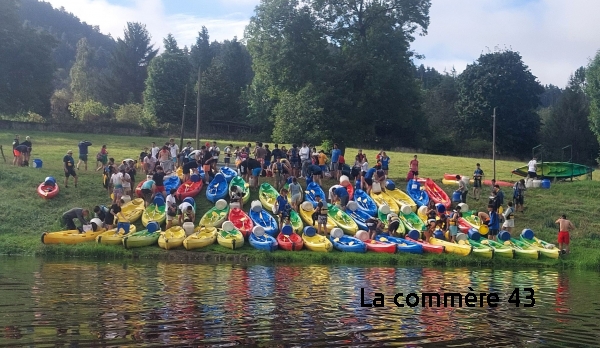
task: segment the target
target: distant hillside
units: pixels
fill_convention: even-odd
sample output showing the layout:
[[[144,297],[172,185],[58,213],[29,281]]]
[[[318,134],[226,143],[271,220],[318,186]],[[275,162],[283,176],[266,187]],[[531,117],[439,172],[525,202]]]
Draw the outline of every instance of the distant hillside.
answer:
[[[56,37],[59,43],[54,52],[54,59],[56,63],[56,67],[68,71],[71,67],[75,60],[76,48],[77,43],[81,38],[86,37],[90,45],[96,49],[97,54],[100,58],[104,56],[108,58],[115,46],[116,42],[111,36],[102,34],[99,30],[99,26],[91,26],[85,22],[81,22],[80,19],[71,13],[67,12],[64,8],[54,9],[51,4],[43,1],[33,0],[20,0],[20,9],[19,14],[25,25],[45,31]],[[108,59],[97,59],[98,64],[108,64]],[[97,66],[103,68],[106,66]]]

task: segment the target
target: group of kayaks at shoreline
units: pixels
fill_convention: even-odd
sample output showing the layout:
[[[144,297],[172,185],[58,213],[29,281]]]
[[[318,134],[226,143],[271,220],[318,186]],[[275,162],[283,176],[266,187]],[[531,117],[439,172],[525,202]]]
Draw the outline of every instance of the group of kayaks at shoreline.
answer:
[[[390,181],[386,189],[376,193],[352,188],[349,202],[344,211],[338,205],[328,204],[327,235],[317,234],[313,224],[313,213],[317,204],[316,196],[321,197],[321,202],[327,202],[325,193],[316,182],[309,182],[304,192],[304,202],[291,212],[289,224],[282,224],[270,213],[279,194],[273,186],[265,182],[259,187],[259,200],[250,202],[249,185],[230,168],[218,173],[206,189],[207,199],[216,204],[204,214],[197,225],[190,222],[178,226],[178,218],[172,220],[173,226],[162,232],[160,226],[166,219],[166,211],[163,197],[159,195],[146,207],[142,198],[136,198],[121,206],[123,214],[131,224],[129,233],[125,235],[123,230],[106,230],[101,227],[81,233],[77,230],[46,233],[42,234],[42,243],[47,244],[75,244],[95,241],[99,244],[110,245],[120,245],[130,248],[156,245],[167,250],[183,247],[188,250],[199,249],[215,243],[230,249],[238,249],[246,243],[259,250],[272,251],[279,249],[293,251],[305,249],[318,252],[328,252],[335,249],[343,252],[424,253],[448,253],[465,256],[537,259],[541,257],[559,258],[559,249],[534,237],[532,230],[524,230],[520,237],[499,241],[483,239],[485,229],[473,212],[463,212],[464,217],[459,220],[461,233],[457,235],[456,242],[446,241],[444,235],[437,233],[426,242],[422,237],[427,221],[423,210],[431,199],[442,209],[450,209],[451,202],[447,194],[430,178],[408,181],[406,193],[398,189]],[[390,236],[385,228],[370,240],[365,221],[374,216],[385,222],[389,213],[398,215],[402,226],[397,230],[405,238]],[[174,187],[178,188],[195,210],[196,206],[193,196],[198,195],[197,184],[190,180],[182,184],[173,178]],[[230,204],[224,199],[234,185],[243,190],[243,205],[250,203],[250,210],[245,211],[237,204]],[[138,232],[133,224],[140,219],[145,229]],[[189,195],[184,187],[193,187],[194,193]],[[347,188],[348,182],[339,182]]]

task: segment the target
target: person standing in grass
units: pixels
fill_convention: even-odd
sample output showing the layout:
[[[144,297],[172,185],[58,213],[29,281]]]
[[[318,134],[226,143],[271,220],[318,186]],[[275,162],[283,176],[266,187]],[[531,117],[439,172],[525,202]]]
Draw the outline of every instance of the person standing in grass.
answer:
[[[301,195],[301,190],[302,190],[300,185],[298,182],[296,177],[292,177],[292,183],[289,184],[289,188],[291,195],[291,205],[293,210],[298,211],[299,204],[301,203],[302,193]]]
[[[69,176],[73,177],[75,187],[77,187],[78,178],[76,173],[75,170],[75,162],[72,156],[73,153],[72,150],[68,150],[67,154],[63,157],[63,162],[65,177],[65,188],[69,187],[68,186],[68,180]]]
[[[98,171],[104,167],[108,162],[108,156],[107,145],[103,144],[100,151],[96,156],[97,160],[97,165],[99,162],[99,167],[95,170]]]
[[[337,181],[340,177],[340,171],[341,169],[339,165],[339,159],[341,154],[341,150],[338,148],[338,144],[334,143],[331,155],[331,168],[332,178],[336,180]]]
[[[409,169],[412,173],[412,177],[415,181],[416,180],[418,179],[419,171],[419,163],[417,159],[417,155],[414,155],[413,160],[410,161],[409,165]]]
[[[525,181],[526,180],[522,179],[521,180],[515,183],[513,187],[513,199],[516,211],[523,213],[524,211],[524,193],[526,189]]]
[[[389,168],[390,158],[385,151],[382,151],[382,154],[379,160],[380,164],[381,164],[381,168],[384,172],[387,177],[389,170]]]
[[[166,196],[166,190],[164,184],[164,178],[166,174],[163,170],[162,166],[157,166],[156,168],[156,172],[153,174],[152,179],[154,181],[155,185],[155,193],[161,193],[165,198]]]
[[[13,166],[20,166],[19,162],[22,156],[22,154],[17,150],[16,149],[20,144],[20,139],[18,134],[16,134],[14,139],[12,143],[13,155],[14,156],[13,161]]]
[[[558,243],[561,254],[566,254],[570,252],[569,248],[570,240],[570,232],[575,228],[571,221],[567,220],[567,218],[564,213],[555,223],[559,225]]]
[[[32,143],[30,137],[31,136],[26,136],[25,141],[20,144],[23,145],[27,148],[27,150],[24,154],[23,152],[23,164],[24,166],[28,166],[29,164],[30,156],[32,149]]]
[[[527,178],[535,179],[537,176],[537,163],[535,155],[528,163],[528,171]]]
[[[168,146],[164,145],[158,154],[158,161],[164,170],[168,172],[172,170],[172,165],[173,163],[171,157],[171,153]]]
[[[308,147],[306,142],[302,142],[302,146],[299,150],[298,155],[299,155],[302,167],[301,166],[302,176],[304,177],[309,176],[308,172],[308,168],[311,164],[310,148]]]
[[[473,174],[474,183],[473,188],[473,196],[476,201],[478,201],[480,197],[480,195],[482,184],[482,179],[484,175],[483,171],[480,167],[480,163],[476,163],[476,168]]]
[[[93,144],[87,140],[83,140],[78,143],[79,155],[79,160],[76,167],[78,171],[79,167],[82,162],[84,163],[84,168],[87,172],[88,152],[88,148]]]
[[[509,201],[507,204],[508,206],[506,210],[504,211],[503,215],[505,220],[502,226],[502,229],[507,231],[512,234],[512,233],[514,226],[514,216],[515,210],[513,207],[513,203]]]
[[[233,145],[231,144],[230,144],[224,148],[225,157],[224,158],[224,165],[225,167],[229,167],[231,161],[233,149]]]
[[[489,218],[490,216],[489,221],[488,220],[487,224],[489,228],[488,235],[488,239],[493,240],[495,241],[498,234],[500,225],[499,224],[499,218],[498,213],[495,209],[494,205],[490,204],[488,206]]]
[[[157,143],[153,142],[152,141],[150,151],[152,158],[153,156],[156,160],[158,157],[158,153],[160,150],[160,148],[155,144]]]
[[[146,174],[146,175],[150,175],[154,173],[154,170],[156,166],[157,161],[155,157],[150,153],[147,153],[146,157],[143,160],[143,167]]]
[[[456,179],[458,183],[459,187],[457,191],[458,192],[460,193],[461,197],[461,203],[466,203],[467,199],[468,189],[464,180],[463,181],[460,175],[456,175]]]

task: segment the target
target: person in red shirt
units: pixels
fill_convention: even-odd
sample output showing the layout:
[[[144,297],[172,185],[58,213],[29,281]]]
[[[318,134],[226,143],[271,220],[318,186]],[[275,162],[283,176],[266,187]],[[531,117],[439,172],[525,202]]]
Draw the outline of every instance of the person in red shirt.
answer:
[[[418,177],[418,173],[419,175],[418,169],[419,163],[417,159],[417,155],[414,155],[414,159],[410,161],[410,171],[411,171],[413,175],[413,179],[416,180]]]

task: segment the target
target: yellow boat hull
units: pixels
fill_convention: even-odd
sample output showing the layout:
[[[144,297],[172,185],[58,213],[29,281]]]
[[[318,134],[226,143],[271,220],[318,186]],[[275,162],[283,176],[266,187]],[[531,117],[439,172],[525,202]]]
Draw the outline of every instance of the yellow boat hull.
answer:
[[[370,195],[371,197],[375,202],[379,209],[380,208],[384,205],[390,206],[389,207],[391,212],[398,214],[400,209],[398,205],[394,199],[386,193],[384,192],[377,193],[371,192]]]
[[[182,227],[178,226],[173,226],[160,235],[158,242],[159,247],[168,250],[173,249],[179,247],[183,245],[183,241],[186,239],[186,235],[185,231]]]
[[[196,227],[193,234],[189,236],[183,241],[183,245],[187,250],[191,250],[201,248],[215,243],[217,239],[217,228],[210,226],[203,226],[201,227]]]
[[[136,221],[140,219],[143,214],[145,209],[144,204],[144,200],[141,198],[136,198],[126,203],[121,207],[121,210],[126,219],[131,223],[135,223]]]
[[[331,241],[327,237],[320,235],[316,235],[312,237],[309,237],[303,234],[302,239],[306,248],[312,251],[319,252],[330,252],[333,248]]]
[[[449,253],[455,254],[461,256],[467,256],[471,253],[473,248],[469,245],[462,245],[445,241],[432,237],[429,239],[429,243],[433,245],[437,245],[444,246],[444,252]]]
[[[235,230],[235,232],[226,232],[221,230],[217,234],[217,240],[218,244],[222,246],[233,250],[242,247],[244,244],[244,238],[241,232]]]
[[[142,223],[144,227],[147,226],[150,221],[156,221],[159,225],[166,221],[166,216],[165,207],[159,207],[154,204],[150,204],[144,211],[142,215]]]
[[[455,244],[469,246],[472,248],[471,253],[471,255],[479,257],[491,259],[494,255],[494,250],[491,248],[487,246],[476,247],[472,245],[467,241],[459,241],[459,242]],[[512,254],[512,250],[509,250],[511,254]]]
[[[413,212],[416,212],[417,206],[413,199],[407,194],[402,191],[398,189],[393,189],[395,190],[386,190],[385,193],[392,197],[399,207],[403,206],[401,205],[406,205],[410,206]]]
[[[96,238],[98,236],[106,231],[104,228],[100,228],[96,231],[89,231],[81,234],[78,230],[69,230],[54,232],[44,232],[41,237],[42,244],[78,244],[83,242],[87,242],[94,241]]]
[[[205,213],[200,220],[199,226],[220,227],[227,219],[229,211],[229,205],[227,208],[222,210],[217,210],[215,206]]]
[[[544,247],[542,242],[536,237],[535,236],[533,242],[527,241],[527,242],[531,244],[532,248],[539,251],[541,257],[542,256],[548,258],[554,259],[558,259],[560,255],[560,251],[558,248],[554,247],[550,249],[548,249]]]
[[[298,210],[298,214],[299,214],[302,221],[304,222],[305,226],[313,226],[312,219],[312,215],[314,211],[314,209],[308,210],[310,211],[305,210],[300,206]],[[330,231],[338,225],[328,216],[326,227],[328,231]],[[315,229],[317,224],[315,221]]]
[[[122,239],[124,236],[124,230],[120,228],[117,234],[116,228],[103,232],[103,233],[96,237],[96,243],[104,245],[122,245]],[[136,233],[136,226],[131,223],[129,233]]]

